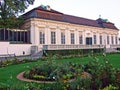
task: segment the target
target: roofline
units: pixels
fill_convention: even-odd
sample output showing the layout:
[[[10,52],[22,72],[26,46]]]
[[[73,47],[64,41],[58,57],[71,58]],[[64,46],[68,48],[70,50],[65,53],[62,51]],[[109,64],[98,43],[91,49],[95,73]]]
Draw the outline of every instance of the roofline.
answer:
[[[69,16],[75,18],[79,18],[91,21],[96,21],[94,22],[98,23],[97,20],[90,19],[77,16],[76,16],[65,14],[62,13],[52,9],[50,9],[54,11],[44,10],[38,7],[35,8],[29,11],[22,15],[23,16],[28,14],[34,11],[38,10],[48,12],[55,14],[57,14],[65,16]],[[31,17],[29,17],[25,19],[33,18],[37,18],[49,20],[57,21],[61,22],[65,22],[74,24],[83,25],[91,26],[95,27],[104,28],[112,29],[119,30],[115,25],[114,23],[110,22],[102,22],[104,23],[113,24],[114,26],[114,28],[102,27],[96,25],[92,25],[91,23],[91,25],[85,24],[74,22],[69,22],[66,20],[67,21],[60,20],[62,21],[48,18],[43,18],[35,16]]]
[[[33,17],[25,19],[27,20],[35,18],[38,19],[48,20],[60,22],[72,24],[74,24],[86,26],[97,27],[97,28],[106,29],[119,30],[119,29],[115,28],[117,29],[108,28],[104,28],[97,26],[88,25],[86,24],[87,25],[83,24],[73,23],[62,21],[55,20],[51,19],[47,19],[43,18],[45,19],[38,17]]]

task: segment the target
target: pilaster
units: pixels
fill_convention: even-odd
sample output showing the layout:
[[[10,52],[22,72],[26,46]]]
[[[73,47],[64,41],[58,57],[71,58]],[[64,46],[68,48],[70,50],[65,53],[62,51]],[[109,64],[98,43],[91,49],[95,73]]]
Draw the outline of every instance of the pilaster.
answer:
[[[75,31],[75,44],[79,44],[79,33],[77,29]]]
[[[59,27],[57,27],[56,30],[56,44],[60,45],[61,43],[61,32]]]
[[[83,45],[86,45],[86,39],[85,35],[85,31],[84,29],[82,33],[83,39]]]
[[[35,24],[33,23],[31,23],[30,32],[30,40],[32,44],[35,44]]]
[[[70,43],[70,33],[69,28],[66,28],[65,33],[65,37],[66,45],[69,45]]]

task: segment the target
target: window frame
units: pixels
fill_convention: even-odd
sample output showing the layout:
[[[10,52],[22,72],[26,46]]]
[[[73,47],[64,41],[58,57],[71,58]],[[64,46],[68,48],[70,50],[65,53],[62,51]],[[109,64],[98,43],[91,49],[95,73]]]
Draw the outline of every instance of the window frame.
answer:
[[[39,38],[40,40],[39,39],[40,44],[45,44],[45,33],[42,31],[40,31],[39,34]]]
[[[75,44],[75,34],[73,33],[70,34],[71,40],[71,44]]]
[[[65,44],[66,43],[65,40],[65,32],[61,32],[61,44]]]
[[[56,32],[55,31],[51,31],[51,44],[56,44]]]

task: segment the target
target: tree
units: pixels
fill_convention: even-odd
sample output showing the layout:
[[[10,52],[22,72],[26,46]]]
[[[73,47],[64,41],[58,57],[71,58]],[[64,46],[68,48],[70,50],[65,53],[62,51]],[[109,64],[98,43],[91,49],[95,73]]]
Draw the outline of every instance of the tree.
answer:
[[[16,23],[16,20],[18,22],[17,18],[18,20],[18,13],[22,13],[26,10],[24,9],[27,9],[28,6],[33,4],[35,0],[2,0],[2,3],[0,3],[1,7],[0,5],[0,28],[8,28],[16,26],[12,24]]]

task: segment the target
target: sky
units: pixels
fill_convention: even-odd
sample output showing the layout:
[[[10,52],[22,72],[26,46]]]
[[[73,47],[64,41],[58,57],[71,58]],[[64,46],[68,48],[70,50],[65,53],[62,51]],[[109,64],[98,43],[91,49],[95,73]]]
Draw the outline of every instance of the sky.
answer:
[[[120,0],[35,0],[34,5],[30,5],[26,11],[26,12],[32,9],[41,5],[46,5],[44,6],[48,5],[53,9],[57,11],[61,12],[65,14],[81,17],[95,20],[99,18],[100,17],[104,19],[109,19],[107,20],[115,24],[115,25],[119,30],[120,28],[120,9],[119,11],[120,7]]]

